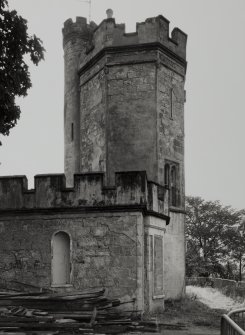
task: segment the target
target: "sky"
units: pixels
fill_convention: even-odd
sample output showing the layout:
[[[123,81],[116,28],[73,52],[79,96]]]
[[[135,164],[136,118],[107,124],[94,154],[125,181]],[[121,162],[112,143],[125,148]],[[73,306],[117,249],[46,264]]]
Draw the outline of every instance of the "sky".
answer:
[[[200,196],[207,200],[218,200],[224,205],[230,205],[236,209],[245,208],[245,146],[245,63],[245,0],[92,0],[91,17],[98,25],[106,16],[106,9],[112,8],[117,23],[126,23],[126,32],[133,32],[136,28],[136,23],[160,14],[170,20],[170,30],[177,26],[188,34],[187,51],[187,59],[188,63],[185,89],[187,93],[187,100],[185,106],[185,155],[186,195]],[[66,19],[78,16],[89,17],[89,4],[80,0],[9,0],[9,6],[28,20],[29,34],[35,34],[42,39],[46,51],[45,60],[37,67],[28,62],[33,86],[28,92],[28,96],[17,100],[22,110],[21,117],[16,127],[12,129],[9,136],[0,138],[3,144],[0,148],[0,175],[27,175],[29,187],[33,187],[33,176],[37,174],[52,173],[64,173],[64,161],[63,113],[64,105],[64,68],[61,30]]]

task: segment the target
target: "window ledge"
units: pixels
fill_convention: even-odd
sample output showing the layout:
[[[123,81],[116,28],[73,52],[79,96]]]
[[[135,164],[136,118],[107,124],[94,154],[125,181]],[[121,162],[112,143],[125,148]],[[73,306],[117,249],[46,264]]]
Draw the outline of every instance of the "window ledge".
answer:
[[[54,288],[60,288],[58,287],[62,288],[66,288],[73,287],[73,285],[71,284],[52,284],[51,287]]]
[[[153,295],[152,299],[154,300],[157,299],[164,299],[165,297],[165,295],[163,294],[161,295]]]

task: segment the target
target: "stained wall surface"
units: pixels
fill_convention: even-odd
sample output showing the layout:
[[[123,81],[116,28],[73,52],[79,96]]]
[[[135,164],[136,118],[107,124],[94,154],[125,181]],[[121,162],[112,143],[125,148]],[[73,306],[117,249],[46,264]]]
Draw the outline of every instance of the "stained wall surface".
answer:
[[[155,111],[156,107],[155,98],[155,64],[142,64],[114,66],[109,68],[108,79],[108,167],[110,183],[113,183],[113,176],[116,171],[129,171],[146,170],[150,180],[155,180],[156,168],[156,133],[154,130],[156,123],[156,115]]]
[[[0,257],[0,282],[13,280],[42,287],[50,287],[52,283],[51,273],[52,245],[52,238],[56,232],[62,231],[69,234],[71,242],[71,279],[70,283],[74,289],[84,289],[104,287],[108,289],[109,296],[119,297],[126,301],[136,297],[135,307],[139,309],[143,308],[143,297],[142,293],[143,283],[143,221],[141,213],[107,213],[80,215],[82,214],[44,214],[0,216]]]
[[[106,82],[104,73],[101,71],[89,79],[81,87],[80,92],[80,153],[79,151],[80,159],[80,171],[106,171],[106,98]]]
[[[69,90],[70,83],[74,83],[70,93],[77,85],[77,77],[80,77],[80,110],[77,114],[77,96],[73,96],[68,92],[70,110],[65,121],[65,131],[69,134],[73,114],[76,132],[74,142],[71,147],[73,151],[69,151],[69,141],[67,146],[66,175],[79,156],[79,173],[105,171],[107,187],[114,185],[114,173],[120,171],[146,171],[149,179],[164,186],[164,166],[167,160],[173,161],[178,169],[178,195],[180,204],[183,208],[184,180],[184,168],[183,163],[184,147],[183,110],[185,93],[184,88],[186,65],[186,34],[175,27],[169,36],[169,21],[162,16],[153,18],[148,18],[144,22],[136,24],[136,32],[127,35],[124,24],[116,24],[115,19],[111,18],[105,19],[96,27],[92,27],[84,23],[85,18],[77,18],[76,23],[66,22],[63,30],[65,43],[70,47],[65,49],[65,57],[66,68],[73,67],[73,71],[67,74],[66,86]],[[80,54],[76,53],[78,39],[75,40],[72,63],[68,57],[72,50],[71,38],[74,44],[74,36],[71,32],[75,32],[81,41],[80,46],[86,42],[86,46],[81,49]],[[76,56],[78,66],[74,64]]]
[[[185,292],[185,239],[184,228],[185,230],[184,221],[184,214],[172,212],[170,212],[170,222],[168,226],[166,226],[166,232],[164,238],[164,289],[166,298],[177,299],[181,297]]]
[[[158,125],[158,181],[160,184],[164,184],[164,165],[168,162],[173,162],[177,168],[177,187],[179,194],[178,193],[179,200],[178,207],[184,207],[184,129],[184,108],[185,96],[184,85],[185,81],[183,68],[179,67],[177,63],[172,62],[171,65],[172,65],[171,69],[164,65],[160,65],[157,72],[158,78],[158,101],[157,105]]]

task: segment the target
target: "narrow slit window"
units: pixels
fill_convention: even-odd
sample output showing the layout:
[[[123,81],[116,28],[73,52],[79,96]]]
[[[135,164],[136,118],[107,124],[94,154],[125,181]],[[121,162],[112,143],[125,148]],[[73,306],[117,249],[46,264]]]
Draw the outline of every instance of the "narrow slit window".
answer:
[[[177,192],[176,187],[176,168],[174,165],[171,169],[171,205],[176,206],[177,206],[177,199],[176,190]]]
[[[71,123],[71,141],[75,140],[74,139],[74,125],[75,124]]]
[[[173,119],[174,109],[174,100],[173,102],[174,98],[174,95],[173,88],[171,88],[170,91],[171,106],[170,107],[170,118]]]

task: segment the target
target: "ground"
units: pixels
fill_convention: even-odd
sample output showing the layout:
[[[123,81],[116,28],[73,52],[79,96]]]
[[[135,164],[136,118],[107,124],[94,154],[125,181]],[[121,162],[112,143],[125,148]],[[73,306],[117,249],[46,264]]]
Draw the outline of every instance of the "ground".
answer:
[[[158,315],[159,323],[159,329],[161,334],[168,335],[186,335],[193,334],[218,335],[219,333],[221,315],[227,311],[224,310],[212,309],[196,299],[194,300],[188,297],[187,297],[181,301],[171,302],[173,301],[166,301],[166,309],[164,313]]]
[[[188,286],[186,291],[187,293],[186,297],[180,301],[165,301],[165,309],[164,313],[156,315],[159,325],[159,333],[166,335],[216,335],[220,334],[220,327],[221,315],[232,309],[238,308],[245,304],[240,301],[236,301],[231,298],[224,295],[217,290],[210,287],[201,288],[201,287]]]

